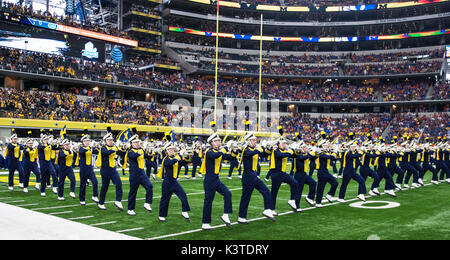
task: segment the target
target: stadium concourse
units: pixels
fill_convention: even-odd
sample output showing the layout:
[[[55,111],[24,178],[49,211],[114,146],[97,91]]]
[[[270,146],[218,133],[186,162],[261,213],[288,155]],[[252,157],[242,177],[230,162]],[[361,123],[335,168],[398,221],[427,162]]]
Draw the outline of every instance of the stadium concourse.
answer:
[[[449,204],[441,199],[449,196],[450,170],[450,1],[446,0],[364,0],[274,0],[226,1],[184,0],[28,1],[0,0],[0,239],[151,239],[231,239],[235,240],[300,239],[450,239],[448,221]]]

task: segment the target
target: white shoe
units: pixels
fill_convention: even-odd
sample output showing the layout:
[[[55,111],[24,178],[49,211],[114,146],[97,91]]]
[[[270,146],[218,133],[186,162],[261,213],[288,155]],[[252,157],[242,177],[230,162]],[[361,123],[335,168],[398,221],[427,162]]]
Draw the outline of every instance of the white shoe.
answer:
[[[364,202],[366,202],[366,200],[364,194],[360,194],[356,197],[359,197],[357,198]]]
[[[267,209],[263,211],[262,214],[265,217],[273,221],[275,221],[274,216],[271,210],[269,209]]]
[[[231,222],[230,222],[228,214],[224,214],[221,216],[221,220],[225,223],[227,227],[230,227],[231,226]]]
[[[265,178],[264,181],[268,183],[269,181],[269,179]]]
[[[196,177],[193,177],[190,179],[195,180],[196,180]]]
[[[103,205],[98,204],[98,208],[101,210],[106,210],[106,207]]]
[[[242,175],[238,175],[238,178],[241,179],[242,179]],[[259,176],[256,177],[261,178]]]
[[[340,203],[345,203],[345,200],[344,199],[340,199],[340,198],[336,200]]]
[[[58,201],[64,201],[66,199],[63,197],[58,197]]]
[[[74,192],[70,192],[69,196],[74,199],[76,198],[76,196]]]
[[[305,199],[310,206],[313,207],[314,207],[315,203],[315,202],[307,197]]]
[[[50,185],[45,186],[48,188],[46,189],[50,189],[52,186]]]
[[[420,185],[424,185],[423,180],[420,178],[419,177],[418,182]]]
[[[198,177],[201,178],[203,177],[202,174],[198,174]]]
[[[11,185],[10,187],[8,187],[9,192],[10,191],[14,191],[14,189]]]
[[[151,213],[152,212],[152,208],[151,208],[150,204],[146,203],[145,202],[144,207],[147,211]]]
[[[128,215],[132,216],[136,216],[136,213],[132,210],[128,210],[127,213]]]
[[[398,188],[397,189],[401,190],[401,185],[400,184],[396,184],[394,185]]]
[[[295,200],[290,200],[289,199],[288,204],[292,209],[295,213],[297,210],[297,208]]]
[[[241,218],[239,217],[238,219],[238,223],[241,224],[249,224],[249,223],[245,218]]]
[[[154,174],[152,174],[152,177],[155,181],[156,179],[156,175]]]
[[[301,213],[305,211],[299,207],[300,208],[297,208],[296,212],[299,213]]]
[[[123,206],[121,202],[117,201],[113,203],[115,204],[114,205],[121,211],[123,211]]]
[[[95,203],[99,203],[99,201],[98,197],[93,197],[91,198],[93,202],[94,200]]]
[[[321,204],[316,204],[315,208],[316,207],[317,208],[321,208],[325,207]]]
[[[375,193],[376,195],[380,195],[381,194],[377,188],[376,188],[372,190],[374,194]]]
[[[436,185],[440,184],[436,181],[432,180],[431,183]]]
[[[276,211],[272,210],[271,211],[273,216],[279,216],[279,215]]]
[[[41,197],[46,197],[46,193],[41,193]]]
[[[448,183],[450,183],[450,178],[449,178],[445,181]]]
[[[24,187],[23,183],[19,183],[19,188],[23,189]]]
[[[334,178],[338,178],[338,175],[336,174],[333,175]]]
[[[80,201],[80,205],[85,206],[86,204],[86,202],[84,201]]]
[[[162,222],[166,222],[166,218],[162,217],[158,217],[159,221]]]
[[[328,194],[325,196],[325,197],[328,202],[331,203],[336,200],[335,198]]]
[[[190,218],[188,212],[182,212],[181,214],[187,222],[190,222]]]
[[[228,180],[232,180],[232,177],[227,177]]]
[[[24,188],[23,191],[24,193],[28,193],[28,189],[26,188]]]
[[[405,185],[403,186],[405,189],[409,189],[411,187],[407,184],[403,184]]]
[[[416,183],[412,183],[411,187],[412,186],[414,188],[419,188],[422,186],[420,184]]]
[[[378,195],[376,194],[371,190],[371,192],[370,190],[368,194],[373,197]]]
[[[52,190],[55,195],[56,193],[57,195],[58,191],[57,187],[53,187]]]
[[[36,183],[35,188],[38,192],[40,189],[40,185],[38,184],[37,185]]]
[[[394,191],[392,190],[386,190],[385,193],[394,197],[396,197],[396,195]]]
[[[214,230],[214,228],[209,224],[202,224],[202,230]]]

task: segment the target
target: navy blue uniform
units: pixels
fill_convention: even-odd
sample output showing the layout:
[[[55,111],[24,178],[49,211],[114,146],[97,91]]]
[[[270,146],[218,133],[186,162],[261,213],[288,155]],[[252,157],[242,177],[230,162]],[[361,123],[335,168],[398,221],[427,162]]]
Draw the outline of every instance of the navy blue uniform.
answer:
[[[433,151],[429,151],[424,150],[422,153],[421,160],[423,164],[422,166],[422,170],[419,174],[419,176],[422,180],[427,171],[431,171],[432,173],[432,180],[434,181],[438,181],[438,173],[436,168],[431,165],[432,160],[431,156],[435,153]]]
[[[29,185],[29,178],[32,171],[35,174],[36,178],[36,183],[40,183],[41,180],[39,168],[37,162],[38,155],[38,151],[37,148],[33,149],[28,147],[24,150],[23,160],[24,176],[24,188],[27,188]]]
[[[255,148],[247,147],[243,151],[239,168],[243,167],[244,168],[242,180],[242,185],[243,189],[239,209],[239,217],[245,219],[247,216],[248,207],[251,197],[253,190],[255,189],[259,191],[263,197],[264,201],[264,209],[270,209],[272,205],[272,197],[269,188],[258,177],[257,172],[258,168],[259,156],[268,156],[262,149],[260,150]]]
[[[169,203],[172,196],[174,194],[180,199],[182,206],[182,212],[190,212],[190,207],[187,198],[187,196],[184,190],[177,180],[178,176],[178,172],[179,162],[182,159],[178,156],[170,157],[166,156],[162,161],[161,168],[158,173],[158,177],[163,179],[162,186],[162,194],[160,203],[159,216],[165,218],[168,214]]]
[[[64,195],[64,184],[66,177],[69,178],[70,182],[71,182],[70,187],[70,192],[75,192],[75,177],[73,169],[74,159],[74,153],[71,151],[67,151],[63,149],[62,148],[59,152],[57,162],[59,166],[59,174],[58,197],[63,197]]]
[[[203,209],[203,213],[202,224],[211,224],[211,217],[212,205],[216,192],[220,193],[224,198],[224,214],[232,214],[232,195],[228,188],[220,181],[219,176],[221,165],[222,159],[227,151],[223,149],[221,150],[211,149],[206,151],[200,171],[203,174],[205,174],[205,178],[203,184],[205,192],[205,196]]]
[[[9,175],[8,181],[9,187],[13,187],[14,185],[14,174],[16,170],[18,171],[19,175],[19,183],[23,183],[24,172],[22,164],[22,154],[23,156],[22,150],[25,148],[21,145],[19,144],[9,143],[7,147],[8,155],[9,159],[8,163]]]
[[[390,153],[384,153],[376,152],[377,156],[376,163],[378,170],[379,179],[376,181],[375,185],[378,189],[380,183],[382,179],[386,180],[385,186],[385,190],[391,190],[395,189],[395,184],[394,184],[392,176],[387,167],[388,167],[387,160],[390,155],[388,154]]]
[[[125,168],[127,160],[130,166],[129,168],[130,176],[129,180],[130,182],[130,189],[128,199],[128,210],[135,210],[136,198],[139,186],[142,185],[146,190],[146,196],[145,203],[152,204],[153,200],[153,186],[149,178],[146,174],[144,168],[145,167],[144,150],[142,149],[131,149],[125,154],[124,167]]]
[[[316,168],[318,171],[318,179],[316,199],[316,204],[321,204],[324,191],[326,184],[330,182],[331,188],[327,194],[334,197],[337,188],[339,184],[337,180],[329,173],[328,168],[330,166],[331,160],[337,160],[337,156],[334,154],[324,153],[317,156],[316,163]]]
[[[98,181],[95,175],[93,166],[92,155],[94,154],[98,154],[98,150],[87,147],[81,147],[78,152],[77,161],[76,165],[79,165],[80,169],[80,185],[79,198],[81,202],[85,202],[86,187],[88,179],[91,180],[93,187],[93,197],[98,197]]]
[[[99,204],[103,206],[106,198],[106,194],[108,190],[110,182],[111,180],[115,184],[116,188],[116,201],[121,202],[123,194],[122,187],[122,183],[119,175],[116,169],[116,164],[115,157],[118,151],[117,147],[113,146],[114,147],[103,146],[99,153],[99,157],[97,160],[97,167],[101,167],[100,169],[100,173],[102,177],[102,186],[100,194]]]
[[[341,199],[345,199],[346,190],[349,183],[351,179],[353,179],[358,182],[359,185],[358,192],[359,195],[364,194],[366,194],[366,190],[365,181],[361,176],[356,173],[357,162],[362,155],[363,154],[350,152],[345,152],[343,156],[343,165],[344,169],[343,174],[343,178],[339,194],[339,198]]]
[[[299,209],[303,190],[305,184],[309,186],[309,190],[308,197],[309,199],[314,200],[316,189],[317,183],[312,177],[307,174],[310,163],[311,160],[315,160],[315,157],[310,154],[293,154],[294,163],[293,167],[294,177],[298,183],[299,187],[299,197],[296,201],[297,208]]]
[[[144,156],[145,160],[146,172],[146,174],[149,178],[152,173],[152,169],[153,170],[153,174],[157,174],[158,165],[157,161],[158,157],[158,154],[154,152],[148,153],[147,151]]]
[[[286,183],[290,185],[291,195],[290,199],[296,201],[299,199],[298,183],[293,177],[286,173],[286,168],[288,160],[293,154],[293,152],[279,149],[275,149],[272,153],[270,157],[270,168],[272,171],[272,177],[271,175],[272,181],[271,191],[272,197],[272,206],[271,210],[275,210],[276,206],[276,202],[279,189],[282,183]]]
[[[375,153],[371,152],[367,152],[362,155],[362,164],[360,170],[360,174],[362,178],[366,181],[368,177],[370,177],[374,180],[371,187],[371,190],[378,188],[375,185],[379,177],[377,173],[371,169],[371,166],[377,157]]]

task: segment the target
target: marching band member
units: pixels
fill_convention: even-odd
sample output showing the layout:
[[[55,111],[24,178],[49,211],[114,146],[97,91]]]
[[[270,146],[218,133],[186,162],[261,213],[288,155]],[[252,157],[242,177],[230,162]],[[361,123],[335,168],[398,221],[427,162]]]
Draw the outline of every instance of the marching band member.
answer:
[[[121,211],[123,211],[123,206],[121,202],[123,194],[122,187],[122,182],[116,168],[116,162],[115,158],[119,150],[115,145],[113,136],[111,131],[111,127],[109,124],[107,127],[107,134],[103,138],[106,144],[102,146],[97,159],[97,167],[100,167],[100,173],[102,177],[102,185],[101,189],[99,202],[98,207],[101,210],[106,210],[106,207],[104,205],[107,191],[111,180],[116,187],[116,199],[114,205]]]
[[[230,166],[228,175],[228,179],[231,180],[232,178],[232,174],[235,168],[238,168],[238,175],[240,179],[241,177],[241,170],[239,167],[239,161],[238,161],[241,150],[239,150],[236,146],[236,141],[237,137],[235,136],[234,135],[234,139],[230,144],[230,149],[231,151],[228,162],[229,162]]]
[[[58,190],[57,189],[59,185],[58,184],[58,177],[59,173],[58,171],[59,169],[55,163],[56,161],[56,155],[58,150],[59,152],[59,146],[58,141],[54,139],[53,133],[53,129],[49,129],[47,134],[48,138],[48,142],[49,142],[51,146],[50,155],[50,161],[49,168],[51,168],[50,172],[52,183],[53,181],[53,187],[52,189],[53,193],[57,194]],[[50,178],[48,178],[47,181],[47,186],[50,187]]]
[[[438,180],[443,181],[444,181],[444,176],[448,177],[447,178],[447,180],[450,184],[450,179],[449,181],[450,175],[450,170],[445,160],[446,158],[446,147],[445,145],[441,143],[442,144],[437,145],[436,158],[436,166],[438,174],[440,170],[441,173]],[[447,155],[448,153],[448,147],[447,149]]]
[[[277,147],[272,150],[270,158],[270,169],[273,170],[271,175],[272,181],[271,187],[272,201],[272,205],[271,210],[273,211],[273,215],[277,216],[277,213],[275,212],[276,204],[277,197],[279,189],[282,183],[286,183],[290,185],[291,192],[290,201],[289,199],[288,204],[296,213],[297,209],[296,202],[299,198],[298,187],[298,183],[293,177],[286,173],[286,168],[289,157],[293,156],[293,150],[287,149],[287,145],[286,140],[283,136],[283,129],[279,127],[281,137],[276,142]],[[271,150],[270,147],[267,149]]]
[[[240,199],[239,214],[238,223],[243,224],[248,224],[248,221],[246,220],[248,207],[251,197],[253,190],[255,189],[259,191],[263,197],[264,201],[264,210],[262,213],[263,216],[273,221],[275,220],[273,216],[271,208],[272,204],[272,197],[269,188],[258,178],[257,171],[257,167],[259,160],[259,155],[267,156],[267,153],[263,151],[262,147],[257,147],[257,140],[256,136],[252,133],[248,133],[244,138],[245,141],[248,142],[248,146],[244,148],[238,167],[243,166],[244,170],[242,178],[242,188],[243,186],[241,201]]]
[[[49,144],[49,136],[45,132],[41,131],[41,141],[38,147],[38,153],[39,163],[41,175],[41,196],[44,197],[46,196],[46,189],[47,185],[50,181],[51,176],[55,175],[54,171],[54,167],[52,166],[51,159],[51,155],[52,149],[56,147]],[[57,188],[58,182],[54,180],[53,183],[53,193],[57,192]]]
[[[66,177],[71,180],[70,191],[70,197],[75,198],[75,181],[74,183],[75,178],[73,169],[74,159],[74,154],[71,148],[70,140],[65,136],[61,143],[62,147],[60,150],[56,161],[59,167],[59,174],[58,201],[64,201],[64,184]]]
[[[144,155],[145,161],[146,170],[146,174],[150,179],[150,175],[155,179],[157,173],[158,165],[158,161],[157,163],[158,158],[158,154],[156,152],[153,147],[148,147],[145,151],[145,157]],[[155,140],[151,139],[151,143],[155,142],[153,141]],[[152,175],[152,171],[153,169],[153,173]]]
[[[300,203],[302,196],[303,189],[305,184],[309,186],[309,193],[305,199],[309,205],[313,207],[315,204],[314,200],[316,191],[317,183],[312,177],[307,174],[310,163],[311,160],[315,160],[315,157],[310,154],[307,146],[303,146],[293,155],[294,161],[293,170],[295,179],[298,183],[299,187],[299,196],[296,201],[296,205],[299,210],[300,208]]]
[[[436,152],[432,151],[428,146],[423,149],[421,157],[422,166],[422,170],[419,174],[419,178],[422,179],[427,171],[431,171],[432,173],[432,179],[431,183],[434,184],[438,184],[438,173],[436,168],[431,165],[432,157],[435,153]],[[426,140],[428,143],[429,139],[427,136]]]
[[[130,189],[128,199],[128,215],[135,216],[136,214],[134,211],[136,202],[136,198],[139,186],[142,185],[146,190],[146,197],[144,207],[148,212],[152,212],[151,205],[153,201],[153,185],[144,170],[145,166],[144,151],[141,147],[141,142],[138,135],[135,127],[132,128],[133,136],[129,139],[129,143],[131,143],[131,149],[128,150],[125,156],[123,167],[124,169],[128,161],[129,164],[130,180]]]
[[[31,172],[35,173],[36,179],[36,183],[35,188],[38,192],[40,189],[39,184],[41,181],[41,177],[39,169],[37,162],[38,157],[37,142],[36,145],[31,137],[31,131],[28,132],[29,136],[29,137],[26,141],[26,147],[24,150],[23,160],[24,164],[23,163],[24,173],[24,193],[28,193],[29,179]]]
[[[177,180],[178,176],[178,171],[179,163],[181,159],[180,156],[175,153],[175,146],[171,141],[171,137],[167,136],[168,143],[164,147],[164,151],[166,152],[166,156],[163,158],[160,170],[158,172],[157,177],[163,179],[162,186],[162,194],[160,202],[159,215],[158,219],[162,222],[166,222],[166,218],[168,214],[169,203],[172,196],[174,194],[180,199],[182,206],[182,212],[181,214],[186,221],[190,223],[190,218],[188,212],[190,211],[190,207],[187,198],[187,196],[183,188]]]
[[[378,181],[379,176],[378,176],[377,172],[371,169],[371,165],[373,165],[373,162],[376,160],[377,156],[373,150],[373,146],[372,144],[368,144],[368,148],[365,149],[362,156],[361,161],[362,159],[362,164],[360,170],[360,174],[362,178],[363,178],[365,182],[369,176],[374,180],[371,187],[369,194],[371,196],[381,195],[377,188],[376,184]]]
[[[403,153],[395,151],[397,138],[398,137],[394,136],[392,142],[391,150],[389,151],[389,155],[387,159],[388,161],[388,169],[392,176],[394,176],[394,174],[398,174],[396,181],[395,185],[397,186],[396,190],[399,191],[403,188],[402,187],[405,171],[401,168],[399,167],[398,162],[400,158],[401,158]]]
[[[203,186],[205,191],[205,196],[203,209],[202,228],[204,230],[212,230],[211,223],[211,217],[212,205],[216,192],[220,193],[224,198],[224,213],[221,217],[221,219],[228,227],[232,226],[228,215],[232,213],[232,195],[228,188],[220,181],[219,176],[222,159],[227,152],[226,148],[222,148],[222,143],[221,139],[215,131],[206,141],[211,145],[211,149],[206,150],[200,171],[201,173],[205,175]],[[215,123],[213,121],[211,124],[214,129]]]
[[[197,168],[200,169],[202,162],[203,153],[202,144],[198,139],[198,136],[195,137],[196,140],[194,144],[194,149],[192,159],[192,167],[193,165],[192,174],[192,179],[194,179],[196,178]],[[202,177],[201,173],[199,173],[199,177],[201,178]]]
[[[358,182],[359,186],[358,191],[358,198],[362,201],[366,201],[364,195],[367,193],[364,179],[356,173],[357,162],[362,155],[361,153],[356,152],[357,143],[352,143],[350,146],[350,151],[346,151],[343,156],[343,165],[344,169],[343,174],[343,178],[340,189],[338,201],[341,202],[345,202],[345,196],[347,187],[351,179],[353,179]]]
[[[11,142],[7,146],[7,156],[9,157],[8,166],[9,171],[8,182],[9,187],[7,188],[11,191],[15,190],[14,189],[14,174],[17,170],[19,174],[19,187],[23,189],[23,180],[24,172],[22,164],[23,154],[22,150],[24,150],[24,146],[18,143],[18,138],[17,134],[14,129],[12,129]]]
[[[420,187],[419,182],[419,173],[414,165],[414,160],[417,160],[417,154],[413,148],[412,144],[408,144],[407,143],[406,148],[409,152],[405,153],[407,155],[406,162],[403,169],[407,172],[405,178],[404,183],[404,187],[409,189],[409,185],[408,185],[411,175],[413,175],[413,182],[411,186],[414,188],[416,188]]]
[[[386,193],[394,197],[396,197],[395,191],[394,191],[396,187],[393,180],[392,176],[389,171],[387,167],[387,159],[389,155],[386,151],[387,148],[384,145],[383,147],[379,149],[381,150],[376,152],[377,157],[375,161],[374,165],[378,167],[377,171],[379,178],[375,181],[374,185],[378,188],[380,183],[382,179],[386,179],[385,188],[385,193]]]
[[[79,165],[80,169],[80,186],[79,197],[81,205],[86,205],[85,199],[87,183],[89,179],[93,186],[93,194],[92,201],[99,203],[98,196],[98,181],[94,172],[92,156],[93,154],[97,154],[99,153],[98,149],[91,148],[91,141],[87,129],[85,129],[81,139],[82,146],[78,150],[77,160],[75,165]]]
[[[321,149],[318,143],[318,149],[319,149],[318,153],[314,152],[313,155],[317,156],[316,163],[316,168],[318,171],[318,180],[316,198],[316,207],[321,208],[323,207],[322,202],[322,198],[326,184],[329,183],[331,187],[328,193],[325,197],[327,201],[331,203],[337,199],[334,198],[336,191],[339,184],[336,178],[331,175],[328,170],[331,160],[337,160],[337,154],[329,152],[329,143],[324,143]]]

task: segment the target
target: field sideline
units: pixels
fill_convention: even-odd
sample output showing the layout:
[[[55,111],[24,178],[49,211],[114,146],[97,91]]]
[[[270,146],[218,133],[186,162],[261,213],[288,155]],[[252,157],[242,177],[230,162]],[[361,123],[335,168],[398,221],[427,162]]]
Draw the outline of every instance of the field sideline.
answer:
[[[30,194],[25,194],[16,187],[14,192],[7,191],[7,175],[0,175],[0,202],[36,211],[54,216],[143,239],[166,239],[189,240],[219,239],[224,240],[331,239],[450,239],[450,207],[448,200],[450,193],[450,185],[444,182],[439,185],[427,185],[421,188],[397,192],[397,199],[387,195],[367,199],[370,201],[387,201],[400,203],[400,207],[389,209],[364,209],[349,207],[350,203],[357,202],[357,182],[351,182],[348,189],[345,203],[324,203],[325,209],[311,208],[303,198],[300,207],[307,210],[302,213],[293,213],[287,204],[290,194],[289,186],[282,184],[277,201],[277,211],[280,215],[274,223],[262,217],[263,203],[262,197],[256,190],[253,194],[248,213],[249,225],[236,224],[242,187],[241,180],[234,176],[232,180],[226,179],[227,171],[225,167],[221,173],[222,180],[232,192],[233,204],[233,214],[229,217],[233,223],[231,228],[225,227],[219,218],[223,211],[223,198],[217,193],[213,206],[212,225],[216,227],[216,231],[201,231],[201,221],[204,195],[203,188],[203,179],[190,180],[180,176],[180,182],[186,191],[191,208],[191,222],[187,223],[181,216],[181,204],[176,196],[172,197],[166,224],[157,220],[161,193],[161,180],[152,180],[154,187],[153,213],[147,213],[143,207],[145,191],[141,186],[139,190],[136,210],[137,216],[129,216],[124,212],[118,211],[113,204],[115,193],[114,186],[110,186],[107,197],[106,212],[98,210],[96,204],[89,200],[93,193],[90,186],[87,190],[87,206],[80,206],[78,199],[73,199],[68,196],[68,183],[66,179],[65,202],[57,201],[57,196],[48,190],[46,198],[41,198],[30,183]],[[128,177],[123,175],[123,204],[126,210],[129,187]],[[263,165],[261,177],[265,177],[268,167]],[[431,178],[431,173],[427,173],[424,180],[427,184]],[[370,177],[365,185],[369,188],[372,183]],[[307,194],[308,189],[306,185],[302,195]],[[384,187],[384,181],[382,181],[380,192]],[[35,180],[32,174],[31,182]],[[78,197],[78,185],[76,192]],[[328,184],[325,191],[329,189]]]

